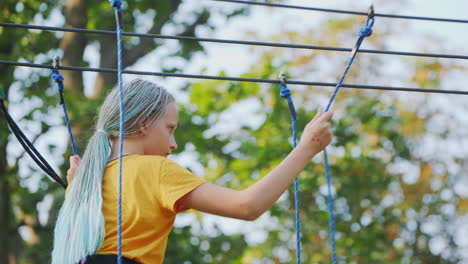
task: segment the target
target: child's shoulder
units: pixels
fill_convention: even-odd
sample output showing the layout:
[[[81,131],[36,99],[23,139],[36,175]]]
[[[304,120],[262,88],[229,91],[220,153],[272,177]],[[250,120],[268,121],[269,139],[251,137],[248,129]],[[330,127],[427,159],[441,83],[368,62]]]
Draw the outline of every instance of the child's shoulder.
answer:
[[[169,160],[166,157],[162,156],[148,155],[132,154],[123,157],[123,166],[132,171],[150,171],[154,170],[159,171],[161,168],[166,167]],[[108,164],[107,168],[112,168],[110,167],[118,168],[118,160],[114,160],[112,163]]]
[[[164,163],[168,161],[169,159],[163,156],[153,155],[130,155],[128,159],[128,161],[132,162],[141,163]]]
[[[167,157],[154,155],[145,155],[135,154],[131,154],[129,155],[124,155],[123,160],[124,164],[132,166],[149,165],[155,165],[160,164],[173,163],[173,161],[169,160]],[[118,166],[118,159],[114,159],[108,163],[106,167],[111,167]]]
[[[153,170],[160,171],[161,169],[167,171],[175,171],[186,170],[184,168],[174,161],[164,156],[150,155],[131,155],[133,156],[128,158],[125,162],[128,166],[145,170]]]
[[[134,169],[154,169],[159,170],[163,168],[167,170],[176,170],[185,169],[177,163],[171,160],[164,156],[150,155],[145,155],[133,154],[124,157],[124,166]],[[107,168],[114,167],[118,166],[118,160],[115,160],[107,165]]]

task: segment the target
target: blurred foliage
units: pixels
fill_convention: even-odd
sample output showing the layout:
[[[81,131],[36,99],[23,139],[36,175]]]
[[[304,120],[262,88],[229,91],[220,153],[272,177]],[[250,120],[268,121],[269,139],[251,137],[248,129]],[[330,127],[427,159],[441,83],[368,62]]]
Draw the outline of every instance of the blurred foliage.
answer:
[[[10,134],[3,116],[0,120],[0,201],[0,263],[49,263],[53,234],[53,228],[57,211],[63,200],[63,190],[43,174],[22,151],[7,154],[7,147],[10,149],[20,147]],[[69,147],[65,153],[58,153],[60,141],[48,136],[55,129],[63,126],[62,116],[58,103],[57,89],[50,79],[50,70],[27,69],[1,65],[1,83],[7,97],[6,103],[19,125],[34,143],[42,142],[46,145],[44,155],[55,160],[67,159],[71,152]],[[59,47],[67,51],[61,58],[66,66],[87,66],[88,62],[84,58],[84,49],[89,46],[98,44],[101,48],[100,66],[106,68],[114,67],[114,49],[104,48],[115,42],[114,36],[91,34],[72,34],[4,27],[0,27],[0,59],[11,61],[25,61],[52,65],[52,58],[61,53]],[[23,24],[47,24],[63,20],[63,25],[70,27],[84,27],[91,29],[113,30],[115,26],[113,10],[107,1],[72,0],[68,1],[17,1],[7,0],[0,2],[0,21],[5,22]],[[125,1],[124,6],[125,12],[124,19],[126,31],[139,31],[142,25],[135,22],[144,15],[152,21],[154,25],[146,32],[159,34],[162,27],[177,27],[177,35],[196,36],[197,28],[205,28],[211,31],[217,30],[210,19],[212,10],[202,9],[187,12],[181,8],[183,1],[140,1]],[[104,76],[104,82],[95,86],[105,88],[93,92],[92,98],[85,96],[82,72],[74,79],[69,71],[64,71],[66,91],[65,96],[79,153],[84,150],[94,124],[94,117],[106,91],[114,85],[113,80],[114,76]],[[167,45],[161,41],[125,38],[126,62],[127,67],[157,47]],[[178,56],[186,61],[198,52],[203,52],[203,47],[199,42],[187,41],[172,49],[168,57]],[[227,19],[248,13],[244,6],[226,11],[219,9],[212,11]],[[53,201],[45,221],[39,222],[39,207],[51,200]],[[66,174],[68,161],[60,165],[61,176]],[[179,247],[179,243],[170,244],[169,249]],[[190,255],[179,254],[180,257],[190,258]],[[173,72],[182,68],[171,68]],[[180,243],[180,248],[184,248],[184,243]]]
[[[462,256],[457,252],[463,246],[454,242],[455,232],[447,227],[436,227],[452,224],[466,213],[466,200],[461,195],[454,195],[449,199],[443,198],[442,190],[453,194],[459,175],[448,175],[448,164],[444,164],[442,172],[434,170],[441,165],[415,153],[421,138],[428,132],[427,122],[438,114],[420,114],[432,106],[422,106],[416,109],[391,93],[342,89],[334,106],[338,111],[333,126],[335,138],[330,148],[335,195],[335,206],[338,254],[340,263],[458,263]],[[179,141],[192,143],[200,156],[199,160],[205,168],[205,177],[211,181],[238,189],[246,188],[277,165],[290,149],[290,118],[287,103],[279,97],[279,86],[263,84],[215,81],[211,80],[193,84],[189,90],[192,106],[184,108],[181,129],[196,133],[180,133]],[[328,243],[328,219],[323,161],[319,157],[314,159],[299,177],[300,184],[303,263],[330,263],[331,255]],[[240,253],[238,260],[228,263],[295,263],[294,198],[290,189],[285,198],[272,208],[268,217],[279,225],[273,230],[266,228],[267,238],[258,245],[251,245]],[[254,49],[259,59],[243,77],[276,79],[280,68],[286,68],[300,80],[308,68],[316,69],[317,54],[276,49],[266,52]],[[415,60],[412,82],[418,87],[439,88],[446,73],[458,68],[457,64],[443,65],[435,61]],[[298,132],[314,116],[315,110],[329,94],[322,89],[298,88],[291,86],[298,111]],[[342,41],[333,37],[353,30],[353,23],[347,20],[326,22],[324,30],[311,35],[329,37],[329,45]],[[347,84],[362,79],[366,69],[372,70],[386,61],[373,58],[358,60],[347,80]],[[304,39],[312,39],[315,43],[322,40],[292,32],[282,32],[270,38],[276,41],[299,42]],[[441,237],[445,238],[444,251],[431,250],[431,244]],[[250,117],[261,121],[254,127],[243,121]],[[239,106],[254,110],[248,113],[238,111]],[[434,181],[442,182],[443,187],[435,187]],[[410,173],[416,180],[406,179]],[[215,260],[204,263],[220,263]],[[259,107],[248,107],[250,103]],[[432,227],[438,231],[428,231]],[[342,71],[338,70],[335,79]]]

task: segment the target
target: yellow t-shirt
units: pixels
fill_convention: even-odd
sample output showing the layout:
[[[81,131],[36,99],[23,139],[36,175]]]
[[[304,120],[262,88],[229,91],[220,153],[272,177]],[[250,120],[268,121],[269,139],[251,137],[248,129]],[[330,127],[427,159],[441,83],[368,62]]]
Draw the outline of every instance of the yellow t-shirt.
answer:
[[[172,228],[177,213],[184,210],[184,208],[175,208],[176,201],[206,181],[194,175],[186,169],[166,158],[161,156],[137,155],[130,155],[123,158],[122,231],[123,256],[144,264],[157,264],[163,262],[168,236]],[[103,189],[102,193],[103,201],[102,211],[105,219],[105,238],[103,244],[98,253],[103,254],[117,254],[118,180],[118,159],[107,164],[103,179]]]

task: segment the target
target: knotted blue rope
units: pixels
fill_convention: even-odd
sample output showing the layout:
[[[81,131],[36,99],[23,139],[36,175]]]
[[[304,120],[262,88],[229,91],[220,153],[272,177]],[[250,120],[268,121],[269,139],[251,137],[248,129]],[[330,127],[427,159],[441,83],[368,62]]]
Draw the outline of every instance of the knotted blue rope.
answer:
[[[286,81],[285,75],[281,73],[280,78],[280,96],[286,99],[290,110],[292,126],[293,146],[293,150],[297,144],[297,140],[296,125],[297,117],[294,105],[291,97],[291,93],[287,86]],[[299,190],[299,186],[298,179],[297,176],[294,180],[294,187],[295,209],[295,218],[296,240],[296,263],[299,264],[301,263],[301,244],[300,237],[301,239],[300,230],[300,218],[299,213],[300,213]]]
[[[353,48],[351,57],[346,67],[342,76],[338,82],[332,95],[326,107],[325,112],[328,112],[351,66],[353,62],[357,52],[364,39],[372,34],[372,27],[374,24],[374,20],[373,9],[371,5],[371,10],[367,18],[365,26],[359,30],[358,35],[359,37],[354,48]],[[332,260],[333,264],[337,263],[336,249],[335,230],[334,210],[333,205],[333,199],[331,191],[331,183],[330,168],[326,149],[324,149],[324,159],[326,176],[328,192],[327,199],[328,203],[329,219],[330,241],[332,252]]]
[[[120,0],[109,0],[110,3],[114,8],[116,20],[117,42],[117,57],[119,98],[120,110],[119,146],[119,167],[118,190],[118,264],[122,264],[122,163],[123,151],[124,129],[124,104],[123,97],[122,74],[122,31],[123,27],[122,18],[122,7],[121,9],[122,1]]]
[[[72,148],[73,155],[77,155],[76,145],[74,139],[74,137],[72,131],[68,113],[64,98],[64,83],[63,85],[64,77],[60,74],[59,69],[59,61],[58,57],[54,57],[54,65],[51,76],[52,78],[57,84],[59,92],[60,100],[60,105],[62,105],[63,110],[67,127],[68,129],[70,140]]]
[[[111,6],[114,8],[115,12],[117,12],[121,14],[122,10],[121,5],[122,7],[122,1],[120,0],[109,0]],[[118,28],[121,24],[119,20],[116,21],[117,23]]]

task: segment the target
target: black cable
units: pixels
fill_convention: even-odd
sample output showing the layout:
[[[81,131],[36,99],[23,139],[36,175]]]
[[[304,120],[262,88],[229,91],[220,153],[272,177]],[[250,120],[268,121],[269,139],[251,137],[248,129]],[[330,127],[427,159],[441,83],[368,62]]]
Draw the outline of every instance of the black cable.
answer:
[[[168,77],[173,77],[197,79],[223,80],[228,81],[251,82],[262,83],[279,84],[280,80],[253,78],[229,77],[204,75],[186,74],[142,71],[123,70],[123,74],[138,75],[144,75]],[[452,94],[468,95],[468,91],[451,90],[431,89],[396,87],[352,84],[343,84],[342,87],[356,89],[380,90],[391,91],[418,92],[429,93]],[[81,67],[67,66],[61,66],[62,70],[89,72],[116,73],[118,69]],[[24,67],[52,69],[54,67],[48,65],[20,62],[15,62],[0,60],[0,64]],[[288,84],[293,85],[324,86],[336,87],[336,83],[316,82],[288,80]]]
[[[0,100],[0,110],[4,115],[11,130],[25,150],[29,155],[42,170],[53,179],[63,187],[66,189],[67,185],[60,177],[51,167],[45,159],[28,139],[17,125],[9,114],[2,100]]]
[[[37,151],[29,140],[21,135],[21,131],[13,128],[13,125],[11,121],[7,122],[9,123],[10,127],[20,143],[28,154],[43,171],[64,188],[68,187],[67,186],[67,185],[53,169],[49,168],[50,166],[40,153]]]
[[[272,47],[289,48],[299,49],[320,50],[330,51],[351,52],[352,48],[346,48],[323,46],[299,44],[292,44],[272,42],[247,41],[223,39],[180,36],[176,36],[156,34],[122,32],[123,36],[152,38],[155,39],[165,39],[184,40],[206,42],[243,45]],[[0,26],[18,28],[32,29],[67,32],[86,33],[108,35],[115,35],[116,31],[102,30],[95,30],[76,28],[56,27],[32,25],[8,23],[0,22]],[[438,58],[461,59],[467,60],[468,56],[464,55],[448,54],[423,53],[379,50],[365,49],[360,49],[361,53],[393,55],[407,56],[426,57]]]
[[[55,173],[51,167],[47,165],[41,160],[37,158],[38,154],[38,152],[34,151],[31,150],[32,143],[30,142],[21,130],[14,121],[13,119],[6,109],[4,105],[3,101],[0,101],[0,108],[1,112],[5,115],[7,122],[11,130],[17,138],[23,147],[31,157],[48,175],[52,174],[51,177],[55,178],[56,173]]]
[[[369,14],[366,12],[362,12],[345,10],[333,9],[321,8],[311,7],[292,5],[281,4],[262,2],[258,2],[242,0],[213,0],[211,1],[224,2],[237,3],[241,4],[256,5],[274,7],[294,9],[315,11],[346,14],[367,16]],[[464,23],[468,23],[468,20],[458,19],[439,18],[431,17],[412,16],[377,13],[374,13],[374,16],[390,18],[421,20],[432,21],[445,22]]]
[[[43,157],[26,137],[18,127],[14,127],[15,125],[13,120],[8,117],[8,123],[12,131],[16,137],[25,150],[41,169],[48,175],[63,187],[66,189],[67,185],[50,166],[47,162]]]

